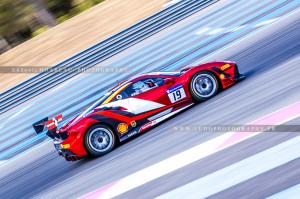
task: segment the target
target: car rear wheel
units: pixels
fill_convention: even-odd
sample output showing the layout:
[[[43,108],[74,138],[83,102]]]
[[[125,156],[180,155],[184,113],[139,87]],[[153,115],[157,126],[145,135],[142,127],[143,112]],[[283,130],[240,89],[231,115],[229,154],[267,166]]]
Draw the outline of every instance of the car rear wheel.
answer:
[[[108,126],[101,124],[92,127],[88,130],[85,136],[85,144],[86,148],[90,155],[95,156],[102,156],[106,154],[112,150],[115,146],[116,142],[116,138],[114,133],[113,132]]]
[[[218,82],[215,76],[210,72],[205,71],[201,71],[201,72],[196,73],[191,80],[190,83],[189,87],[190,91],[192,97],[195,102],[201,102],[207,100],[211,98],[215,95],[217,94],[219,87]]]

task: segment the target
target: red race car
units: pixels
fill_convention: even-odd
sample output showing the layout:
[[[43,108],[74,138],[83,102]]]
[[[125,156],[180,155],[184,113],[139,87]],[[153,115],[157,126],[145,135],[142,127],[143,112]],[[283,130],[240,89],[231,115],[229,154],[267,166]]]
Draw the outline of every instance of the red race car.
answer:
[[[45,119],[34,124],[35,131],[43,131],[41,127],[45,124],[48,128],[47,135],[54,140],[54,145],[60,155],[64,157],[68,161],[74,161],[89,155],[95,157],[104,155],[111,151],[116,145],[116,144],[144,131],[168,118],[194,104],[210,99],[221,90],[229,87],[245,77],[239,73],[236,62],[227,61],[213,62],[191,67],[187,67],[177,72],[157,72],[139,75],[123,82],[114,87],[82,113],[61,127],[57,128],[58,123],[62,120],[62,114],[50,120]]]

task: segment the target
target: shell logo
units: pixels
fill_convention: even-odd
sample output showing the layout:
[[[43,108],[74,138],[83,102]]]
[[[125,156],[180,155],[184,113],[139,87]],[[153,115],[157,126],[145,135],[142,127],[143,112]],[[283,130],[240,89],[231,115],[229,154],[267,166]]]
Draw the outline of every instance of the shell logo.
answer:
[[[126,133],[128,131],[128,127],[127,124],[123,123],[120,123],[117,127],[118,132],[120,132],[122,134]]]

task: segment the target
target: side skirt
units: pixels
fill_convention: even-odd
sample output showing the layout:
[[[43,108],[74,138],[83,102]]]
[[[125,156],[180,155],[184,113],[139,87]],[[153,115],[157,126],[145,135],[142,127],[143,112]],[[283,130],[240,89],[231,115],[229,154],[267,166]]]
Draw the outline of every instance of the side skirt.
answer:
[[[172,112],[156,119],[138,127],[134,130],[130,132],[124,136],[120,139],[120,142],[122,142],[133,136],[142,132],[148,129],[165,120],[186,109],[191,106],[195,104],[193,103],[192,103],[188,105]]]

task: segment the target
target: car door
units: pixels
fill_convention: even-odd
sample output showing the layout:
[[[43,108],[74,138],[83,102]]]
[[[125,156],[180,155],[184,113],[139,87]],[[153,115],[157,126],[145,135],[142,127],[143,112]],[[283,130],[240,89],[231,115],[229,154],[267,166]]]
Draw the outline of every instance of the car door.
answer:
[[[163,110],[169,106],[170,105],[170,101],[167,95],[166,94],[166,85],[164,81],[164,78],[158,77],[156,78],[145,78],[135,82],[133,82],[131,86],[129,86],[126,90],[128,94],[129,96],[130,94],[129,101],[129,105],[134,114],[140,114],[145,112],[159,110],[157,109]],[[148,82],[153,87],[149,87],[145,86],[146,83],[146,86]],[[139,84],[138,88],[136,85]]]
[[[123,110],[127,112],[132,113],[135,115],[145,112],[158,109],[163,107],[166,105],[155,101],[159,100],[157,99],[162,99],[163,98],[158,96],[163,96],[162,94],[164,93],[162,89],[163,89],[162,85],[164,84],[163,80],[161,77],[159,84],[153,84],[152,88],[147,87],[143,87],[144,83],[144,81],[153,81],[153,79],[147,78],[146,79],[130,83],[130,85],[128,86],[123,90],[117,93],[115,93],[115,95],[111,101],[110,102],[102,106],[109,107],[118,107],[119,109],[117,110]],[[115,110],[117,109],[112,109]]]

